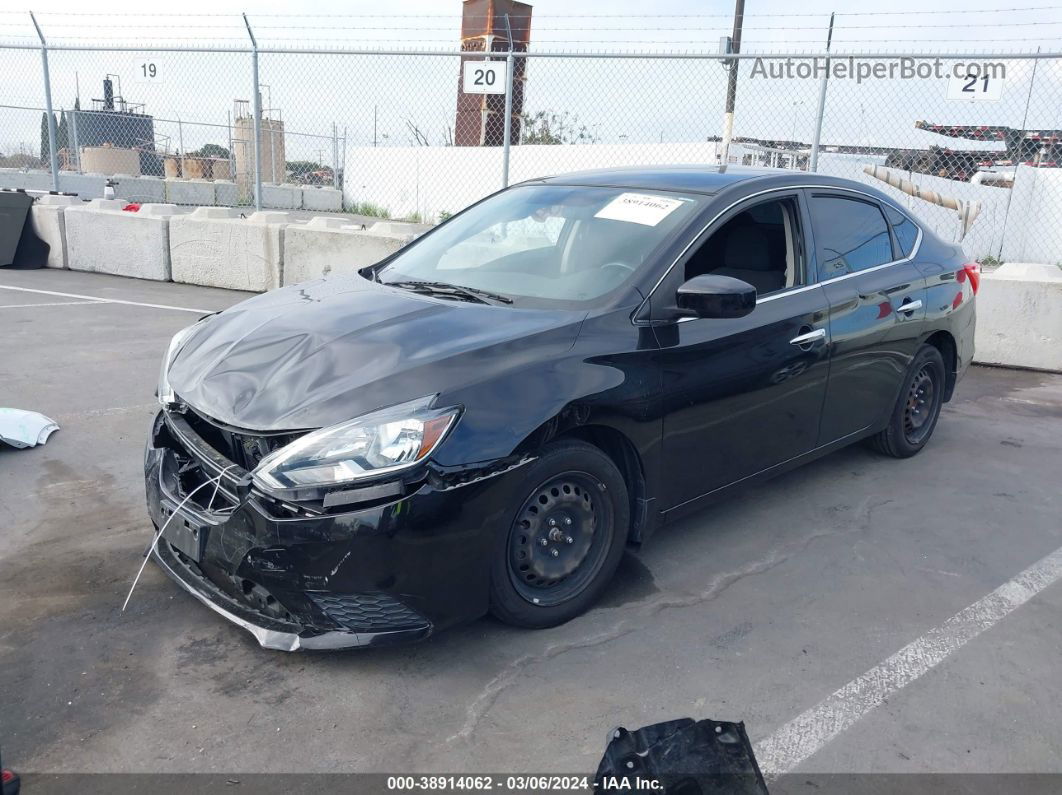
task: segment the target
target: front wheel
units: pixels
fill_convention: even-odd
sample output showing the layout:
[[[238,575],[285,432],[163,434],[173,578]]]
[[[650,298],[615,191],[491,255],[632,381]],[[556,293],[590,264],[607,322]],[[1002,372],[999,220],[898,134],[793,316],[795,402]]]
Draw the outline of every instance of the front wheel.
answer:
[[[939,350],[931,345],[923,345],[916,354],[909,368],[899,397],[887,427],[870,439],[872,446],[880,452],[898,458],[906,458],[914,455],[924,447],[933,433],[942,407],[945,387],[945,366]]]
[[[530,485],[514,509],[506,536],[496,547],[491,575],[491,612],[502,621],[519,626],[537,628],[555,626],[576,617],[595,603],[616,570],[625,544],[630,521],[628,495],[623,477],[611,459],[600,449],[581,441],[566,441],[551,443],[537,460],[528,466],[524,481]]]

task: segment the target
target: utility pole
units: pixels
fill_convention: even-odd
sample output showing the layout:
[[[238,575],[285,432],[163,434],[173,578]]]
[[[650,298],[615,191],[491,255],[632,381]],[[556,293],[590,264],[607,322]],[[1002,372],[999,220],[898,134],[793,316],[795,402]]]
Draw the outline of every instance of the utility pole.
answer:
[[[48,137],[48,152],[53,191],[59,192],[59,170],[57,152],[58,133],[52,104],[49,65],[48,58],[48,47],[43,33],[32,11],[30,11],[29,15],[39,37],[43,71]]]
[[[728,59],[727,66],[729,71],[724,119],[721,154],[721,166],[725,168],[729,161],[729,149],[733,134],[733,119],[735,106],[737,85],[739,58]],[[740,53],[740,48],[744,9],[744,0],[736,0],[735,5],[734,25],[732,34],[730,52],[735,55]]]
[[[245,12],[243,18],[252,46],[253,100],[252,101],[253,115],[253,198],[256,211],[260,211],[262,207],[261,152],[261,127],[262,115],[257,42]],[[271,126],[270,151],[271,164],[274,158],[272,153],[273,145]]]
[[[817,171],[826,97],[828,80],[831,62],[829,56],[834,26],[835,13],[831,13],[826,44],[826,53],[825,68],[821,79],[816,118],[814,137],[810,157],[809,169],[813,172]]]

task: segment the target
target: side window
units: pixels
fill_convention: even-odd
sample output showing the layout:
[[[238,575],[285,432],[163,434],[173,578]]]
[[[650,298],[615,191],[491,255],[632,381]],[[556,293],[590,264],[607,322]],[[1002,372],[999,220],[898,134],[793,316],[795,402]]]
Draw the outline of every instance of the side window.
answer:
[[[899,247],[899,257],[904,258],[911,255],[918,235],[918,227],[906,216],[892,207],[884,205],[885,214]]]
[[[737,278],[754,286],[760,296],[802,284],[803,266],[797,208],[794,198],[786,198],[764,202],[745,209],[716,229],[687,262],[685,268],[685,280],[701,274],[716,274]]]
[[[810,200],[810,211],[815,233],[816,250],[822,279],[827,279],[884,264],[894,260],[889,232],[883,215],[877,204],[866,201],[830,195],[813,195]]]

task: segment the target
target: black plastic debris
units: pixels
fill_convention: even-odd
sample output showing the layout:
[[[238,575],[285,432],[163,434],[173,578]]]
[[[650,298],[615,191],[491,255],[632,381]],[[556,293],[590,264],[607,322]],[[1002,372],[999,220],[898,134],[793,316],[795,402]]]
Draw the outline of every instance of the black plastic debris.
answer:
[[[31,196],[20,190],[2,189],[0,193],[0,267],[10,266],[16,263],[16,253],[22,242],[23,236],[28,227],[28,212],[33,200]],[[48,253],[45,249],[45,259]],[[31,232],[32,237],[37,237]]]
[[[655,724],[633,731],[620,727],[613,731],[595,776],[594,792],[648,791],[670,795],[707,795],[711,793],[726,793],[730,795],[767,795],[768,791],[757,763],[743,723],[722,722],[684,718]]]

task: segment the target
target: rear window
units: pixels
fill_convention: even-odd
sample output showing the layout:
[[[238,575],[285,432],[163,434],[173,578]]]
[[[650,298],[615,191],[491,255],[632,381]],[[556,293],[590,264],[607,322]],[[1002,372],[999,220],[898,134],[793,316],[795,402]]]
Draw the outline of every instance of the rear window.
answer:
[[[890,235],[882,212],[876,203],[832,195],[815,195],[811,197],[810,206],[821,278],[827,279],[885,264],[894,260]]]
[[[900,249],[900,257],[908,257],[912,254],[919,232],[918,227],[905,215],[894,208],[884,204],[886,216]]]

